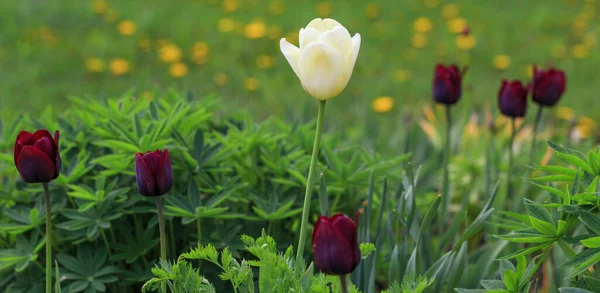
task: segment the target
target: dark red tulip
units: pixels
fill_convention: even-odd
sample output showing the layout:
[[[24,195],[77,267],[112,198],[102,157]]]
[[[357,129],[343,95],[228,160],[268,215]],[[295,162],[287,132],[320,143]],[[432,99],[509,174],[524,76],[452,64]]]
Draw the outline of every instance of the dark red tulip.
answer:
[[[156,152],[136,153],[136,176],[138,191],[141,195],[148,196],[160,196],[170,191],[172,187],[173,183],[172,167],[169,153],[167,149],[163,151],[159,150],[154,151]]]
[[[533,70],[534,70],[533,87],[533,101],[544,106],[554,106],[558,101],[564,92],[566,87],[566,81],[565,72],[551,68],[547,70],[538,70],[537,66],[534,65]]]
[[[460,99],[462,92],[462,78],[468,69],[464,67],[461,72],[456,65],[445,66],[441,64],[438,64],[435,69],[432,85],[433,99],[434,97],[435,102],[450,105],[455,104]]]
[[[358,212],[355,221],[343,214],[337,214],[329,218],[325,216],[320,216],[315,225],[313,233],[312,246],[315,264],[324,274],[340,275],[344,275],[352,272],[359,263],[361,258],[357,235]]]
[[[59,137],[59,131],[57,130],[53,138],[47,130],[42,129],[32,133],[25,131],[20,132],[17,137],[14,149],[14,162],[21,176],[25,182],[32,183],[45,183],[57,178],[61,167],[61,160],[58,147]]]
[[[527,101],[528,87],[523,86],[523,85],[520,81],[516,80],[509,82],[507,80],[503,80],[499,93],[499,107],[501,112],[505,115],[511,117],[521,117],[525,116],[527,108]]]

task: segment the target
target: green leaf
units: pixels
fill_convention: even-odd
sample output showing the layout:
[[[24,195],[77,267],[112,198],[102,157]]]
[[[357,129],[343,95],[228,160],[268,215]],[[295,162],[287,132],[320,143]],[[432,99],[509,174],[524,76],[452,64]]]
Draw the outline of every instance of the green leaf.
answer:
[[[368,256],[374,252],[375,252],[376,248],[374,244],[372,243],[360,243],[360,247],[361,257],[362,259],[366,259]]]
[[[503,276],[504,276],[503,280],[504,284],[508,290],[513,292],[517,290],[518,286],[519,278],[519,276],[515,271],[507,270],[505,271]]]
[[[573,287],[562,287],[558,289],[560,293],[594,293],[594,292],[587,290],[579,288]]]
[[[514,252],[499,258],[499,260],[506,260],[514,258],[521,256],[525,256],[530,254],[534,252],[545,248],[553,244],[554,243],[553,239],[552,241],[545,242],[539,245],[529,247],[521,249],[518,250]]]
[[[549,236],[542,234],[533,233],[519,232],[513,232],[513,234],[495,235],[497,238],[506,240],[511,242],[520,243],[542,243],[552,241],[557,238],[553,236]]]
[[[557,231],[556,227],[552,224],[534,217],[530,215],[530,220],[533,227],[539,232],[546,235],[555,236],[557,235]]]
[[[596,237],[589,238],[587,239],[581,240],[581,242],[585,247],[592,248],[600,248],[600,236],[598,236]]]
[[[567,154],[558,152],[560,153],[557,153],[557,156],[564,161],[573,165],[578,168],[582,169],[588,173],[596,175],[595,174],[595,172],[591,168],[585,161],[578,157],[574,155]]]
[[[579,214],[579,218],[587,228],[588,228],[592,231],[597,234],[600,234],[600,217],[585,211],[580,211]]]
[[[526,199],[524,199],[525,206],[528,213],[532,216],[538,219],[545,221],[549,223],[554,223],[554,220],[551,215],[549,211],[546,209],[538,206],[536,202]]]

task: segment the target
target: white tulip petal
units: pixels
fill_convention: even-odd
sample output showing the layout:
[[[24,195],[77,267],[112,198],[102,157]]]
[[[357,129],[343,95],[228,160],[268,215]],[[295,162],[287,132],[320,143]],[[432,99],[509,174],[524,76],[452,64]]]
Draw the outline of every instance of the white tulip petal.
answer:
[[[342,26],[339,22],[333,19],[327,18],[322,21],[322,32],[329,31],[327,30],[332,30],[337,26]]]
[[[341,55],[344,60],[346,60],[346,59],[343,55],[343,53],[340,42],[339,37],[334,31],[328,31],[320,35],[318,41],[327,43],[331,46]]]
[[[361,37],[359,33],[356,33],[352,39],[352,54],[350,58],[350,62],[348,68],[348,78],[350,77],[354,68],[358,55],[360,48],[361,41]]]
[[[315,29],[319,31],[322,31],[322,25],[323,19],[319,18],[315,18],[310,22],[309,23],[306,27],[307,28],[311,28]]]
[[[318,41],[310,44],[301,51],[299,70],[302,83],[305,90],[314,97],[321,100],[325,100],[337,96],[345,87],[348,81],[346,71],[346,64],[341,55],[337,51],[327,43]]]
[[[348,65],[350,64],[350,58],[352,55],[353,48],[351,47],[353,46],[351,36],[347,29],[342,26],[336,26],[333,30],[336,34],[338,37],[341,49],[343,53]]]
[[[311,43],[316,42],[321,34],[322,33],[313,28],[307,28],[305,29],[301,29],[299,34],[299,38],[300,50],[301,50]]]
[[[300,49],[297,47],[291,44],[284,38],[283,37],[280,41],[280,48],[285,57],[295,73],[298,77],[300,79],[299,69],[300,55]]]

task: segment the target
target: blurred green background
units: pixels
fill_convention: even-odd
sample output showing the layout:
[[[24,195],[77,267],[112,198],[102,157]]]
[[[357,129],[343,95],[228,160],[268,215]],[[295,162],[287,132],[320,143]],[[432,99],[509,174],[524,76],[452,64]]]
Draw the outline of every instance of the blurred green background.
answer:
[[[492,1],[470,0],[303,1],[271,0],[140,0],[124,1],[96,0],[92,1],[72,0],[49,1],[31,0],[9,0],[2,3],[3,15],[0,19],[0,114],[8,117],[40,111],[50,104],[60,111],[69,106],[68,96],[91,96],[99,98],[120,95],[128,91],[141,98],[150,98],[169,88],[191,93],[196,99],[212,93],[220,96],[227,109],[246,109],[260,119],[270,116],[311,115],[316,114],[316,102],[303,89],[278,47],[280,38],[284,37],[297,45],[297,32],[315,17],[331,17],[345,25],[352,34],[359,32],[362,36],[362,45],[353,77],[347,89],[327,106],[340,124],[370,117],[399,118],[401,113],[419,110],[425,104],[431,104],[430,85],[434,65],[439,62],[470,66],[466,79],[464,99],[459,108],[466,112],[486,105],[495,109],[497,92],[502,78],[529,80],[533,62],[542,66],[551,64],[566,71],[568,79],[567,92],[559,104],[574,109],[577,114],[599,118],[600,56],[597,45],[600,26],[598,19],[598,0],[514,0]],[[529,117],[534,112],[530,104]],[[302,106],[306,111],[295,111]]]

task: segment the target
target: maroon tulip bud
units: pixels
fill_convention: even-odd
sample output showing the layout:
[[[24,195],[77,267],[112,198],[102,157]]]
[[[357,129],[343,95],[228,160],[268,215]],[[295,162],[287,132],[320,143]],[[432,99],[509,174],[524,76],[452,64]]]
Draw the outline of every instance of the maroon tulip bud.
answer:
[[[58,147],[59,137],[59,131],[57,130],[53,138],[47,130],[42,129],[32,133],[25,131],[20,132],[17,137],[14,149],[14,162],[21,176],[25,182],[32,183],[46,183],[58,177],[61,166],[61,160]]]
[[[172,167],[169,153],[166,148],[163,152],[157,149],[155,152],[137,153],[136,156],[136,176],[138,191],[141,195],[148,196],[160,196],[170,191],[172,187],[173,183]]]
[[[467,70],[466,66],[461,72],[456,65],[445,66],[441,64],[438,64],[435,69],[432,85],[433,99],[434,97],[435,102],[450,105],[455,104],[460,99],[462,92],[462,78]]]
[[[315,225],[313,233],[312,246],[315,264],[324,274],[339,275],[344,275],[352,272],[359,263],[361,258],[357,235],[358,212],[355,217],[355,221],[345,215],[340,213],[329,218],[325,216],[320,216]]]
[[[520,81],[516,80],[509,82],[507,80],[503,80],[499,93],[499,107],[501,112],[505,115],[511,117],[521,117],[525,116],[527,107],[527,97],[529,86],[525,87],[523,85]]]
[[[534,70],[533,87],[533,101],[544,106],[554,106],[564,92],[566,87],[566,81],[565,72],[551,68],[547,70],[538,70],[537,66],[534,65],[533,70]]]

